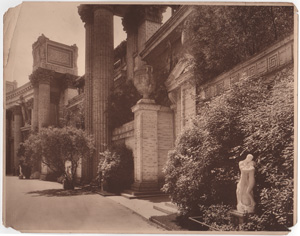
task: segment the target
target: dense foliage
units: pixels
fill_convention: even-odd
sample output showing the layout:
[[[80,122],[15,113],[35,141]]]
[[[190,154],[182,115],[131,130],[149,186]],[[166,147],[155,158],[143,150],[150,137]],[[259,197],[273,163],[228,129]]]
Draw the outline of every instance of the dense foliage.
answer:
[[[64,111],[63,116],[59,121],[59,126],[62,127],[66,126],[70,126],[74,127],[78,129],[85,129],[84,121],[85,117],[84,110],[84,105],[83,103],[79,103],[78,105],[72,108],[66,109]]]
[[[185,46],[188,52],[194,56],[195,60],[195,70],[198,83],[201,84],[228,70],[238,63],[243,61],[261,50],[275,41],[292,33],[293,31],[293,24],[294,10],[292,6],[202,6],[195,6],[195,11],[190,16],[184,28]]]
[[[133,182],[133,168],[134,168],[132,151],[128,149],[125,145],[115,146],[112,151],[108,151],[108,150],[101,154],[101,159],[99,163],[98,170],[98,179],[100,180],[104,190],[111,192],[118,193],[127,188],[130,188],[130,186]]]
[[[37,133],[31,134],[27,140],[21,145],[25,148],[24,156],[28,162],[31,162],[33,166],[36,163],[41,163],[41,162],[50,168],[54,174],[58,177],[64,173],[65,169],[64,162],[69,159],[72,163],[72,169],[73,177],[75,177],[77,167],[81,159],[89,158],[93,155],[94,147],[93,139],[86,134],[83,130],[72,127],[56,128],[50,127],[48,128],[43,128]]]
[[[133,111],[132,113],[131,109],[137,102],[141,97],[134,86],[131,80],[124,82],[117,90],[115,90],[111,96],[110,116],[110,124],[112,128],[113,129],[118,127],[128,122],[133,120],[134,116]]]
[[[268,77],[260,77],[242,80],[228,93],[215,98],[210,102],[203,102],[199,116],[195,118],[192,124],[184,130],[177,140],[175,149],[170,152],[165,172],[166,176],[166,183],[163,189],[171,195],[173,201],[178,204],[182,213],[187,215],[200,214],[200,207],[222,204],[232,205],[235,209],[235,191],[239,173],[238,164],[249,153],[254,154],[256,165],[256,187],[254,191],[257,206],[256,217],[260,223],[245,226],[245,229],[258,230],[281,230],[292,225],[293,203],[293,144],[294,136],[293,75],[292,65],[290,67]]]

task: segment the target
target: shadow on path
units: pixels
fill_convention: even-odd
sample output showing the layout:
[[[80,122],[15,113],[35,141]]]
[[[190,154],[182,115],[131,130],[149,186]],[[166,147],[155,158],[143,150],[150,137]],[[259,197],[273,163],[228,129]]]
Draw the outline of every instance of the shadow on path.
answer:
[[[56,189],[46,189],[48,190],[33,191],[26,193],[29,194],[35,194],[34,198],[35,197],[41,196],[50,197],[64,197],[75,196],[84,195],[88,195],[97,194],[88,189],[76,189],[72,190]]]

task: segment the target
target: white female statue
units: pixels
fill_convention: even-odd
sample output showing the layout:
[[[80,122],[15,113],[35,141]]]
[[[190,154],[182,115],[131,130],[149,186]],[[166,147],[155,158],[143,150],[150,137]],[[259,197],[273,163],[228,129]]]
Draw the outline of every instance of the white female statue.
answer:
[[[253,195],[253,189],[255,182],[254,173],[255,175],[255,170],[254,166],[255,164],[253,160],[253,155],[249,154],[248,154],[245,160],[239,162],[239,167],[241,172],[241,176],[239,181],[237,185],[236,196],[237,194],[237,211],[243,213],[247,212],[248,213],[254,213],[255,203]]]

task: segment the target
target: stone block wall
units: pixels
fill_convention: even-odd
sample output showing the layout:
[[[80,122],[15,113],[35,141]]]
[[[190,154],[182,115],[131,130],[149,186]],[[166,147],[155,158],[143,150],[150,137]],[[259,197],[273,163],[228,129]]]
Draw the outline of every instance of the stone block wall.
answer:
[[[169,151],[174,147],[174,143],[173,116],[173,112],[168,108],[162,108],[158,113],[158,125],[157,123],[158,132],[157,130],[158,136],[158,178],[159,182],[163,182],[164,178],[163,169],[166,163],[168,155],[168,151]]]
[[[134,143],[134,121],[132,121],[127,123],[122,125],[122,126],[117,128],[113,130],[112,140],[113,144],[125,144],[127,148],[132,150],[134,155],[135,146]]]

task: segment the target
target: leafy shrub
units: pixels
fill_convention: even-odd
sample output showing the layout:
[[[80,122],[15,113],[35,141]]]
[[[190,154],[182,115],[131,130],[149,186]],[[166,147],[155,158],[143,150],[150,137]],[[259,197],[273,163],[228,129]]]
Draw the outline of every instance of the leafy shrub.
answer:
[[[114,148],[113,147],[113,151],[106,151],[100,155],[103,157],[99,163],[98,170],[98,177],[101,181],[104,186],[104,190],[106,190],[110,192],[119,193],[123,190],[130,187],[133,182],[133,156],[132,151],[128,149],[125,145],[121,145]]]
[[[93,139],[86,134],[83,130],[72,127],[67,127],[61,128],[55,128],[51,127],[47,128],[43,128],[37,133],[31,134],[27,140],[23,144],[25,150],[24,155],[26,159],[30,161],[33,165],[41,163],[41,162],[48,166],[52,171],[52,176],[59,176],[64,173],[65,169],[64,162],[69,159],[72,163],[72,171],[74,178],[75,176],[77,167],[81,158],[83,159],[91,157],[93,153],[94,149],[94,144]]]
[[[206,207],[202,206],[203,218],[203,222],[208,225],[219,230],[224,231],[234,231],[238,229],[231,223],[231,221],[229,212],[232,208],[232,206],[228,205],[212,205],[208,207]]]
[[[259,226],[259,230],[280,230],[292,226],[293,202],[293,135],[294,131],[293,124],[294,111],[293,102],[293,75],[292,64],[286,69],[282,70],[268,77],[260,77],[242,80],[228,93],[215,98],[209,102],[203,102],[200,113],[178,138],[174,150],[170,152],[165,170],[166,180],[163,190],[171,195],[172,200],[177,204],[184,215],[202,214],[199,205],[207,206],[220,204],[235,205],[232,199],[236,199],[235,191],[239,173],[238,162],[244,159],[247,154],[251,153],[255,156],[256,168],[256,187],[254,191],[257,207],[257,216],[264,215]]]

